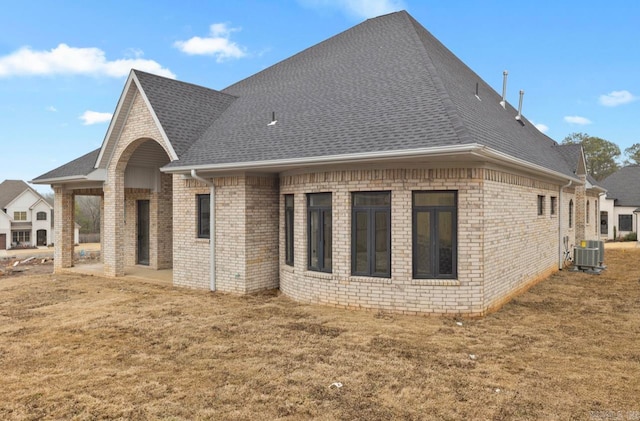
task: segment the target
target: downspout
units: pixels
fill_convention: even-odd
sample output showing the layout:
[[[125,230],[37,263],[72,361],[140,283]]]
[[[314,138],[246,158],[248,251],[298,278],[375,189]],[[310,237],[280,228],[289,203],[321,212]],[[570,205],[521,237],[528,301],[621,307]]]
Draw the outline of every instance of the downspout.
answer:
[[[191,177],[201,182],[210,187],[210,291],[216,291],[216,280],[215,269],[216,268],[215,251],[215,187],[214,183],[198,175],[196,169],[191,169]]]
[[[560,187],[559,192],[558,215],[558,229],[559,251],[558,263],[559,271],[563,269],[563,250],[562,227],[562,216],[563,190],[571,186],[572,184],[572,180],[569,180],[569,183],[565,185]]]

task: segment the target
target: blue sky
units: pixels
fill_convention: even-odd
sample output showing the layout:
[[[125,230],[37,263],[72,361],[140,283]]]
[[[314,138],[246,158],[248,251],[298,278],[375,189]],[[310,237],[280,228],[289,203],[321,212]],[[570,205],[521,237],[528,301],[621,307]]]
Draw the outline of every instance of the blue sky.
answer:
[[[519,89],[525,90],[523,114],[554,140],[560,141],[571,132],[583,132],[615,142],[622,151],[640,140],[640,2],[627,0],[593,1],[519,1],[343,0],[223,1],[41,1],[3,2],[0,18],[0,178],[29,180],[100,146],[131,66],[219,90],[371,17],[404,8],[497,91],[502,89],[502,70],[509,70],[508,101],[517,107]]]

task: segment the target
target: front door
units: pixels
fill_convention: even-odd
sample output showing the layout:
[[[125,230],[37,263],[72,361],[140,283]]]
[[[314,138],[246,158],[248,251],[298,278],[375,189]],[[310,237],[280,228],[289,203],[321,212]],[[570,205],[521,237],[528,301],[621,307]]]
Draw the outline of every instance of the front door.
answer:
[[[6,250],[6,234],[0,234],[0,250]]]
[[[137,203],[137,263],[143,265],[149,265],[149,200],[138,200]]]
[[[608,235],[608,212],[606,211],[601,211],[600,214],[600,234],[605,236]]]
[[[46,246],[47,244],[47,234],[46,230],[37,230],[36,234],[37,240],[37,246]]]

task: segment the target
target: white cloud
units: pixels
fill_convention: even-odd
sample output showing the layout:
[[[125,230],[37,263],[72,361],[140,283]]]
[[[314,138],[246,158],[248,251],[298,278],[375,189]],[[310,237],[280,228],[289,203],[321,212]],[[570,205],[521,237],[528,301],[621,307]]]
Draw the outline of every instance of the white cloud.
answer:
[[[79,118],[84,121],[83,125],[90,125],[108,122],[112,119],[112,113],[99,112],[87,110],[82,114]]]
[[[619,91],[613,91],[606,95],[602,95],[598,98],[601,105],[609,107],[613,107],[624,104],[632,102],[639,99],[626,90]]]
[[[592,124],[592,122],[588,119],[584,117],[578,116],[564,116],[564,121],[571,124],[584,125]]]
[[[535,123],[534,125],[540,132],[545,133],[549,130],[549,127],[547,125],[540,123]]]
[[[406,6],[403,0],[298,0],[304,5],[318,9],[323,8],[328,8],[337,9],[357,18],[362,19],[370,18],[400,10],[405,9]]]
[[[57,109],[53,106],[48,106],[46,109],[47,111],[52,112],[57,112]]]
[[[215,23],[210,26],[210,37],[200,37],[196,36],[184,41],[175,41],[174,46],[183,52],[190,55],[210,55],[216,57],[216,62],[222,62],[226,60],[242,58],[246,56],[245,49],[229,39],[232,32],[240,31],[240,28],[230,28],[224,23]]]
[[[98,48],[79,48],[71,47],[65,44],[60,44],[56,47],[47,51],[36,51],[28,47],[24,47],[8,55],[0,57],[0,77],[21,76],[70,75],[83,75],[117,77],[123,77],[128,75],[129,71],[133,68],[171,78],[175,78],[175,74],[155,61],[143,59],[140,57],[119,59],[111,61],[107,60],[104,52]]]

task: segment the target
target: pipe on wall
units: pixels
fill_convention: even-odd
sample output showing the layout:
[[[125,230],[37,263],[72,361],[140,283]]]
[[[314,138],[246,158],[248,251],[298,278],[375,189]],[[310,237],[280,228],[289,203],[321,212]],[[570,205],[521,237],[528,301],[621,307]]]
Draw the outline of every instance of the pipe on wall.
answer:
[[[563,269],[563,249],[562,226],[562,216],[563,190],[571,186],[572,184],[572,180],[569,180],[569,183],[559,188],[558,213],[558,248],[559,252],[558,261],[558,265],[559,271]]]

